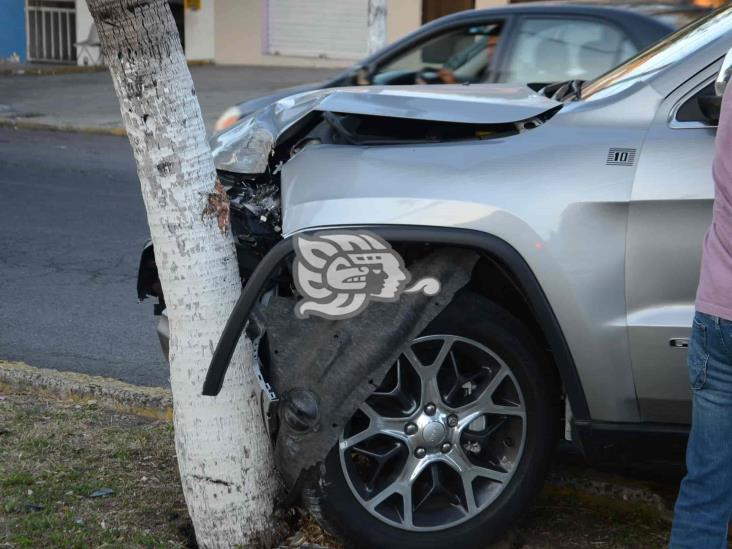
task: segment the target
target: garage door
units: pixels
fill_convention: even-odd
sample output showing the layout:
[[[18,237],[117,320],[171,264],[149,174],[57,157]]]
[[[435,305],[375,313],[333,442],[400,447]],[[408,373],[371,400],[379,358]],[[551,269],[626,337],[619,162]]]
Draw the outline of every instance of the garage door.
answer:
[[[307,0],[266,0],[266,17],[264,21],[265,29],[267,54],[280,55],[355,60],[365,57],[367,48],[367,0]]]

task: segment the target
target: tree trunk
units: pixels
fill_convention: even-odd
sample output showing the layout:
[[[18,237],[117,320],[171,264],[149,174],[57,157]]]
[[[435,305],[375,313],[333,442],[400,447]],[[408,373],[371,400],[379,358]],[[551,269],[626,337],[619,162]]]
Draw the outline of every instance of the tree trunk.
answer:
[[[165,0],[86,0],[98,29],[103,51],[120,104],[122,117],[135,157],[170,324],[170,379],[174,402],[176,447],[184,493],[200,547],[271,546],[274,529],[272,514],[277,482],[272,468],[271,449],[260,414],[259,391],[251,371],[251,356],[241,345],[227,375],[227,382],[217,398],[200,396],[205,374],[214,348],[241,289],[232,236],[228,226],[228,202],[222,187],[216,184],[216,175],[195,90],[170,10]]]
[[[368,0],[368,56],[384,47],[388,44],[387,31],[387,0]]]

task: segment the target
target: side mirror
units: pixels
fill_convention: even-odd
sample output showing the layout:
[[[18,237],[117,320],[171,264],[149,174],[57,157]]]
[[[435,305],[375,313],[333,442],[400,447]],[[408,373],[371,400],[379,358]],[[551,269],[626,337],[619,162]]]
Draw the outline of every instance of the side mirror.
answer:
[[[721,68],[715,83],[715,91],[718,96],[723,96],[728,83],[732,75],[732,49],[730,49],[723,60]]]

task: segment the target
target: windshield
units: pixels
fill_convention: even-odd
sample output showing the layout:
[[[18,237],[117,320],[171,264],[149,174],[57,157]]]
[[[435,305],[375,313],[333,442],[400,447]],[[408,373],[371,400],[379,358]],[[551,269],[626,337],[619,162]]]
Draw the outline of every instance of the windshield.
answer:
[[[629,84],[679,61],[691,53],[703,47],[732,30],[732,6],[726,6],[670,35],[611,71],[582,87],[582,99],[586,99],[595,94],[619,83]]]

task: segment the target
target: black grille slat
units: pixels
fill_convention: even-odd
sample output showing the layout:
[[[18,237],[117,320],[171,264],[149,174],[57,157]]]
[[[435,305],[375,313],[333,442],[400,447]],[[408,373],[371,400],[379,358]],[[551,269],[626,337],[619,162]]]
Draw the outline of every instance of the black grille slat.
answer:
[[[234,173],[221,170],[217,170],[217,176],[222,185],[227,186],[233,186],[238,184],[241,180],[241,176]]]

